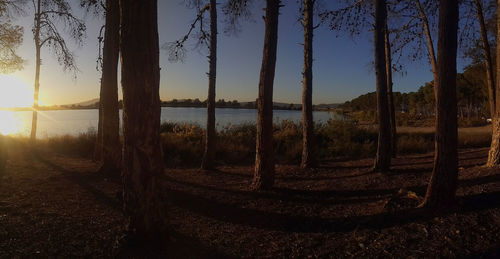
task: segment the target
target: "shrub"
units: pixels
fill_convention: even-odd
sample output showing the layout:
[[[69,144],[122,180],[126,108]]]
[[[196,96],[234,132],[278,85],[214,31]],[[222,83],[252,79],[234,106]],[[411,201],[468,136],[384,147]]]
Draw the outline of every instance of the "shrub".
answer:
[[[161,128],[167,131],[161,133],[161,140],[165,164],[170,167],[177,167],[182,165],[186,166],[199,165],[201,162],[201,158],[203,153],[204,139],[203,129],[197,125],[181,124],[167,124],[163,123]]]
[[[225,163],[249,164],[253,162],[255,158],[256,128],[255,124],[248,123],[237,125],[227,125],[220,130],[217,135],[216,156],[220,162]]]
[[[353,121],[340,121],[330,120],[326,124],[318,126],[317,140],[319,151],[320,152],[319,157],[322,159],[332,157],[367,157],[373,155],[376,150],[376,145],[377,133],[357,126]]]

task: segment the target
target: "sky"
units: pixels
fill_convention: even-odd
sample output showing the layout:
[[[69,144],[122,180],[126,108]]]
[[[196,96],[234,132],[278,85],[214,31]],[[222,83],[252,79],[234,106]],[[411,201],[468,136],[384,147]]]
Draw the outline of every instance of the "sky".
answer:
[[[330,31],[325,25],[315,30],[313,46],[313,103],[340,103],[366,93],[375,91],[375,73],[372,65],[373,59],[373,32],[365,32],[355,38]],[[258,95],[258,85],[264,35],[263,10],[264,0],[257,0],[252,8],[253,16],[252,21],[243,22],[240,33],[236,35],[228,35],[224,33],[223,14],[219,11],[219,25],[216,99],[254,101]],[[86,14],[79,8],[76,0],[70,0],[76,15],[85,19],[87,26],[87,36],[82,46],[76,46],[70,38],[66,37],[69,47],[75,54],[79,70],[76,74],[65,72],[48,49],[42,49],[42,62],[40,82],[40,105],[59,105],[77,103],[99,97],[100,72],[96,70],[99,31],[104,21],[99,18]],[[297,1],[288,0],[281,10],[279,21],[278,50],[274,90],[274,101],[278,102],[301,103],[301,87],[303,56],[303,29],[298,20],[299,14]],[[160,98],[164,100],[193,98],[206,99],[207,93],[208,49],[195,49],[195,41],[187,44],[188,53],[184,62],[169,63],[167,51],[161,50],[160,55],[161,79],[160,86]],[[159,40],[161,45],[181,38],[187,31],[196,14],[195,10],[186,8],[181,0],[158,0],[158,8]],[[35,53],[32,33],[33,11],[27,6],[25,17],[18,17],[15,23],[24,26],[24,41],[18,52],[26,61],[23,69],[12,74],[29,85],[33,85],[35,65],[34,57]],[[406,74],[394,74],[394,91],[408,92],[417,90],[424,83],[432,80],[429,62],[425,59],[415,62],[405,61]],[[463,62],[459,62],[459,72],[463,67]],[[326,8],[335,8],[327,3]]]

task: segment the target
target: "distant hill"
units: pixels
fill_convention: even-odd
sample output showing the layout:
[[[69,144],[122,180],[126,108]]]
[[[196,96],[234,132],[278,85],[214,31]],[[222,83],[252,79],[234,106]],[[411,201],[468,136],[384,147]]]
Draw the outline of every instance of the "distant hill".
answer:
[[[313,106],[317,109],[335,109],[337,108],[342,104],[338,103],[332,103],[330,104],[321,104],[315,105]]]

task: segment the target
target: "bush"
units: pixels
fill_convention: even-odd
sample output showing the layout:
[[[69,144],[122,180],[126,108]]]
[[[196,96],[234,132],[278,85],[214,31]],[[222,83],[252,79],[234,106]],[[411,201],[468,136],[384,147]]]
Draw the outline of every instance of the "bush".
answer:
[[[229,125],[222,128],[217,134],[216,157],[220,160],[219,162],[231,164],[251,164],[255,158],[256,128],[255,124],[248,123],[237,125]]]
[[[201,162],[201,158],[203,153],[204,141],[204,135],[203,130],[199,125],[179,124],[166,124],[162,124],[162,129],[167,131],[161,133],[161,140],[164,158],[167,166],[172,167],[177,167],[183,165],[199,165]]]
[[[302,125],[292,122],[294,121],[283,120],[278,124],[273,125],[273,135],[275,156],[275,160],[290,163],[296,163],[300,162],[302,150]]]
[[[353,121],[341,121],[331,120],[324,124],[317,127],[317,141],[319,149],[319,156],[321,159],[333,157],[367,157],[375,154],[376,148],[377,133],[357,126]]]

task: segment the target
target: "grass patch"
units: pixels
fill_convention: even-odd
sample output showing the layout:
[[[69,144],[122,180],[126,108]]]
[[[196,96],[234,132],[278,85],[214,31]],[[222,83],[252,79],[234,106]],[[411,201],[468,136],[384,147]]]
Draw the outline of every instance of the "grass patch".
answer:
[[[53,136],[48,138],[42,139],[37,139],[37,145],[43,148],[49,148],[53,150],[58,153],[74,156],[82,157],[87,158],[92,158],[94,153],[97,136],[97,132],[95,128],[91,127],[85,132],[79,133],[78,136],[67,135]]]

